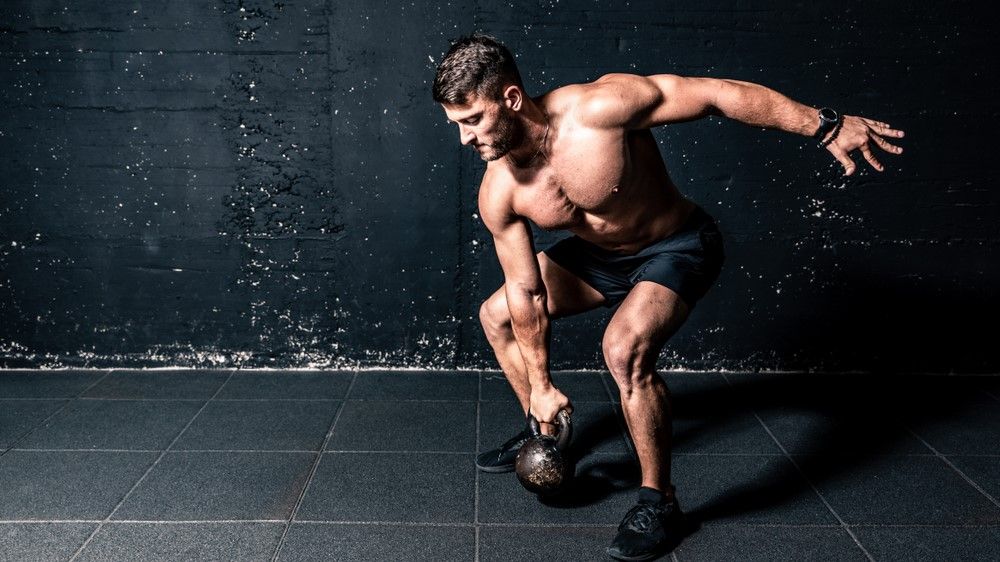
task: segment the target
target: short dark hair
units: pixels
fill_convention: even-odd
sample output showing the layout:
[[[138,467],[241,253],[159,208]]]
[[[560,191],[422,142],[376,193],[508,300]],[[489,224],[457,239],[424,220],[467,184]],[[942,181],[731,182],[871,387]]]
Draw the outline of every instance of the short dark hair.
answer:
[[[503,85],[514,84],[523,89],[522,81],[513,56],[507,48],[493,37],[481,34],[473,34],[458,39],[454,42],[437,69],[433,87],[433,98],[437,103],[458,104],[465,104],[472,93],[495,100],[501,98]]]

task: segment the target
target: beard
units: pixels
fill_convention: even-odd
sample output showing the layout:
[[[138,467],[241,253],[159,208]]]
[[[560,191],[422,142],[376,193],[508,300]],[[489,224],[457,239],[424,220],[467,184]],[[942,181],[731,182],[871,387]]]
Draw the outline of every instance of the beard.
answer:
[[[511,115],[502,110],[498,116],[495,131],[495,139],[493,143],[481,146],[487,149],[485,152],[481,150],[479,151],[481,159],[487,162],[497,160],[508,154],[512,150],[522,143],[524,136],[524,129],[521,123]]]

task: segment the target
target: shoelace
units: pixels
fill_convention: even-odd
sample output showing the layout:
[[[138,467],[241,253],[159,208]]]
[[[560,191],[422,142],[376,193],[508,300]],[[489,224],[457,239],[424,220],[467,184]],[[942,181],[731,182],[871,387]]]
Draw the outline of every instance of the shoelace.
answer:
[[[658,522],[657,512],[657,508],[649,504],[640,503],[629,509],[619,528],[626,528],[640,532],[645,532],[649,530],[654,522]]]

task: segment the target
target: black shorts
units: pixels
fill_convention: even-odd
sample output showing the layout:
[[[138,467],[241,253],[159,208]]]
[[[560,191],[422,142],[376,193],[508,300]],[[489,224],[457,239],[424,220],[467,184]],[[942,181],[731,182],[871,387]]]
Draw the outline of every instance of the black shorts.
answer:
[[[689,307],[694,307],[718,277],[724,260],[722,236],[714,219],[700,207],[696,207],[687,220],[678,230],[666,238],[653,243],[630,255],[604,249],[575,236],[557,242],[543,250],[550,259],[575,275],[600,292],[606,299],[605,306],[611,307],[621,302],[632,288],[640,281],[652,281],[677,292]]]

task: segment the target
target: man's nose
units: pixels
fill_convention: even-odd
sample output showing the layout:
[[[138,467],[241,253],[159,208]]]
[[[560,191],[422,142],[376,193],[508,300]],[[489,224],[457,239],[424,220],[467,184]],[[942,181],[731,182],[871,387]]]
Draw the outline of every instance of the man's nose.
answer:
[[[471,143],[476,138],[473,132],[463,126],[460,126],[460,140],[463,145],[467,145]]]

